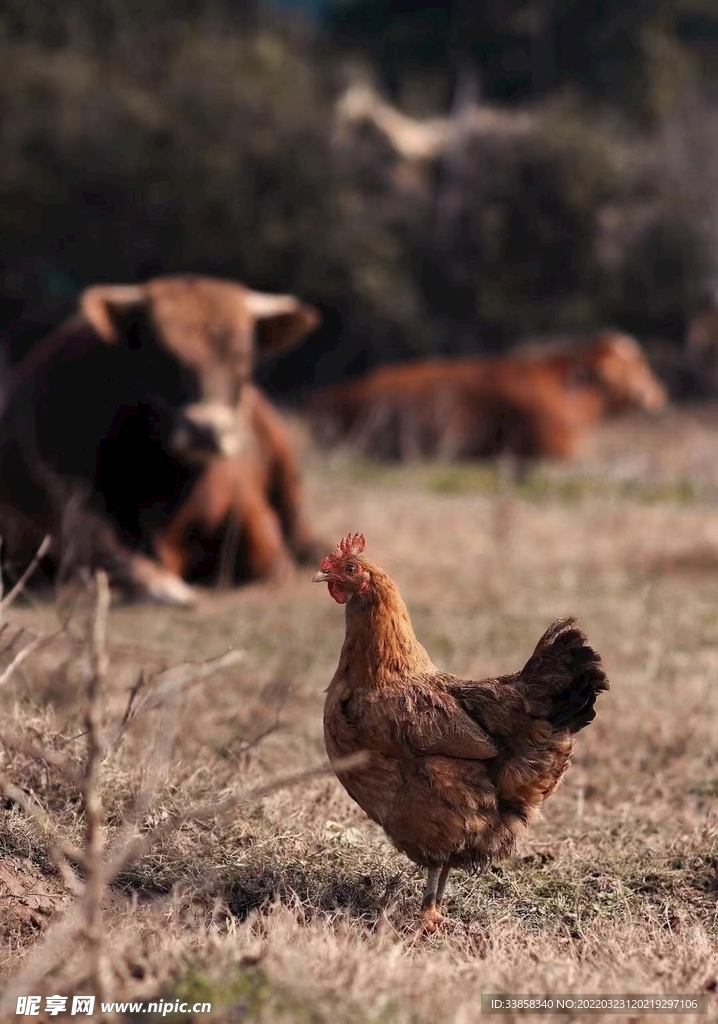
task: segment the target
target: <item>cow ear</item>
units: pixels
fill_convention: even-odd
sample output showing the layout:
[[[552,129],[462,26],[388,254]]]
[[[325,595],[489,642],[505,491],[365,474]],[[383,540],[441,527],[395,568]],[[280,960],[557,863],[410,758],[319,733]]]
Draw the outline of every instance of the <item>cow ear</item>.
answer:
[[[120,332],[118,328],[118,316],[128,309],[141,305],[146,301],[146,288],[142,285],[97,285],[85,289],[80,296],[79,304],[80,312],[89,322],[101,338],[109,344],[117,344],[120,339]]]
[[[255,337],[257,354],[260,358],[264,355],[273,356],[292,348],[321,324],[321,314],[313,307],[303,304],[296,296],[258,292],[248,289],[243,290],[243,300],[246,311],[255,324]]]
[[[296,310],[258,321],[256,332],[257,355],[271,357],[295,347],[306,337],[321,325],[321,316],[315,308],[299,303]]]

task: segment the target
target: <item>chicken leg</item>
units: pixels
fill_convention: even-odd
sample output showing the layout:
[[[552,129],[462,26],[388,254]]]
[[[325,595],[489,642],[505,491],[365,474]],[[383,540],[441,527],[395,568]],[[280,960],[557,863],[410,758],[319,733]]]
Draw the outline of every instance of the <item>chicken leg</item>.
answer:
[[[445,890],[451,868],[447,863],[442,866],[429,868],[427,882],[422,903],[422,928],[425,933],[434,933],[444,919],[439,909]]]

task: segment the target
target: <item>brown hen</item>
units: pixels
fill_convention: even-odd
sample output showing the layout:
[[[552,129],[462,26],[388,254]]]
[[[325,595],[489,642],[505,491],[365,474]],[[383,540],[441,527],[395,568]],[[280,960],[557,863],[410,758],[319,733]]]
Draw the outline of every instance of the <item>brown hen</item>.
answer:
[[[331,596],[346,607],[346,631],[338,668],[328,688],[324,714],[325,743],[331,762],[360,751],[368,752],[359,767],[336,772],[340,782],[368,816],[381,825],[395,846],[413,861],[429,870],[423,905],[424,929],[433,932],[441,918],[439,907],[451,867],[484,868],[495,858],[510,854],[519,835],[538,817],[542,803],[556,790],[570,763],[575,733],[594,720],[596,695],[609,688],[599,657],[573,619],[558,620],[548,628],[525,666],[518,673],[477,682],[461,679],[437,669],[415,635],[404,602],[390,576],[363,556],[364,536],[346,536],[324,560],[313,582],[326,582]]]

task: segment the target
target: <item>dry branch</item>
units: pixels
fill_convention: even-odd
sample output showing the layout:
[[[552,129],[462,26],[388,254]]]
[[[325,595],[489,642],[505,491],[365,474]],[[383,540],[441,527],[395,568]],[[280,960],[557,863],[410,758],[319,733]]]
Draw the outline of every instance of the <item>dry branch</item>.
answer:
[[[342,759],[281,777],[224,800],[198,804],[173,816],[146,835],[134,837],[114,850],[106,861],[87,865],[87,878],[94,870],[97,880],[95,895],[105,892],[108,885],[122,872],[147,853],[157,842],[188,822],[223,819],[240,808],[286,788],[302,783],[317,776],[358,767],[365,763],[366,754],[361,752]],[[50,943],[50,933],[35,955],[31,956],[21,975],[9,987],[4,998],[0,1000],[0,1016],[13,1005],[16,993],[27,990],[29,983],[37,983],[56,963],[61,951],[60,940],[66,941],[82,927],[89,939],[87,916],[91,895],[86,881],[79,901],[71,906],[55,926],[56,941]],[[97,971],[105,971],[103,937],[100,933],[100,943],[93,939],[93,979],[99,994],[102,984],[109,993],[110,979]],[[23,794],[11,784],[9,795],[34,817],[36,813]],[[98,914],[93,922],[102,921]],[[93,903],[93,916],[98,906]],[[78,908],[82,909],[82,917],[78,913]]]
[[[20,649],[9,664],[0,675],[0,686],[4,685],[18,668],[36,651],[53,642],[64,630],[62,628],[49,635],[40,635],[35,637],[24,647]]]
[[[137,702],[134,709],[131,713],[129,705],[123,721],[129,721],[138,714],[161,708],[168,700],[176,698],[180,694],[190,685],[226,668],[232,667],[244,659],[245,652],[238,650],[231,650],[222,656],[201,663],[187,662],[162,672],[147,689],[143,699]],[[136,691],[140,688],[136,686],[132,691]]]
[[[51,535],[46,535],[40,545],[34,557],[10,591],[0,601],[0,614],[9,607],[24,588],[25,584],[36,569],[49,548],[51,541]]]
[[[104,745],[101,730],[101,695],[108,664],[106,649],[106,629],[110,598],[109,580],[104,570],[95,575],[96,605],[89,638],[91,669],[88,681],[85,725],[87,732],[87,759],[82,785],[86,824],[85,835],[86,876],[83,903],[85,935],[88,943],[91,963],[91,973],[96,995],[99,1001],[107,1000],[110,989],[109,967],[105,953],[105,939],[102,918],[102,904],[106,884],[102,861],[103,849],[102,827],[103,814],[99,791],[99,771],[104,751]]]
[[[284,787],[293,785],[330,770],[326,765],[288,776],[225,800],[202,803],[186,809],[143,836],[138,833],[139,821],[149,806],[155,788],[150,784],[143,785],[111,852],[105,850],[103,840],[104,815],[100,797],[100,775],[107,748],[102,730],[101,713],[102,690],[108,667],[106,628],[110,598],[109,582],[104,571],[95,576],[94,607],[88,620],[84,639],[89,652],[90,668],[85,697],[84,735],[87,743],[87,759],[79,776],[56,753],[22,737],[2,737],[7,747],[44,760],[81,789],[85,815],[84,850],[60,837],[49,815],[37,802],[0,773],[0,789],[40,826],[47,839],[49,852],[76,901],[39,946],[38,959],[33,956],[0,1005],[0,1013],[9,1009],[11,994],[19,991],[18,983],[38,982],[58,961],[62,946],[79,931],[85,935],[89,957],[88,977],[99,1001],[106,1001],[111,994],[112,982],[107,956],[102,910],[107,888],[113,879],[164,837],[188,822],[225,817],[241,806]],[[245,652],[234,650],[204,663],[185,663],[166,670],[148,682],[142,673],[130,692],[127,706],[110,749],[116,750],[125,731],[139,715],[162,708],[160,742],[163,756],[169,760],[174,734],[170,721],[180,695],[192,684],[242,661]],[[50,636],[36,638],[18,653],[0,678],[6,678],[36,648],[55,639],[65,628]],[[81,866],[85,879],[82,883],[72,870],[71,863]]]
[[[55,751],[49,751],[33,741],[13,736],[3,738],[10,748],[41,758],[72,781],[82,792],[85,817],[84,850],[61,838],[51,818],[38,802],[0,773],[0,789],[40,826],[47,839],[49,852],[76,900],[50,931],[0,1003],[0,1014],[7,1011],[21,986],[35,985],[56,965],[67,942],[79,932],[84,935],[89,956],[88,978],[99,1001],[110,999],[113,982],[108,962],[102,911],[108,887],[113,880],[168,835],[188,823],[225,819],[241,809],[278,791],[340,768],[355,767],[363,761],[363,755],[293,773],[238,793],[189,806],[142,835],[139,827],[156,788],[149,782],[138,792],[111,849],[106,849],[103,839],[104,816],[100,795],[101,771],[108,748],[102,730],[101,707],[103,687],[108,668],[107,623],[110,594],[106,573],[98,572],[95,578],[94,605],[86,625],[85,642],[89,653],[90,669],[85,696],[84,732],[88,753],[81,773],[69,768]],[[235,650],[203,663],[186,663],[170,668],[149,681],[141,673],[130,692],[127,706],[109,751],[116,750],[125,732],[139,715],[159,709],[156,740],[151,752],[169,760],[174,738],[173,716],[180,696],[192,684],[242,661],[245,652]],[[253,746],[277,727],[276,720],[251,741]],[[73,873],[72,863],[82,868],[84,882]],[[279,687],[279,705],[286,694],[286,685]],[[40,639],[49,643],[58,634]],[[270,689],[277,691],[276,681]]]

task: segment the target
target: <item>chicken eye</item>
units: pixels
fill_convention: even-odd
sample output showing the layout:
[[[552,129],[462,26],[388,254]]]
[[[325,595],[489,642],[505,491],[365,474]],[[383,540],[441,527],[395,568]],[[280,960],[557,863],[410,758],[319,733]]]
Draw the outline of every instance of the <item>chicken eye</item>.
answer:
[[[354,563],[349,563],[345,570],[347,574],[352,575],[357,572],[357,567]]]

